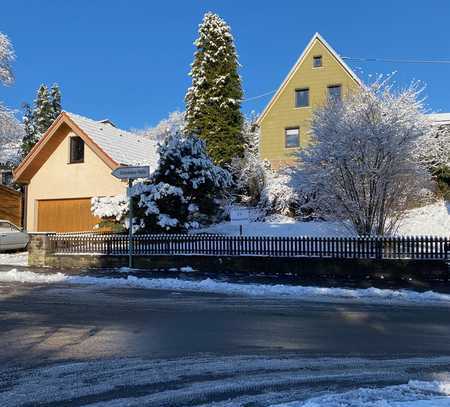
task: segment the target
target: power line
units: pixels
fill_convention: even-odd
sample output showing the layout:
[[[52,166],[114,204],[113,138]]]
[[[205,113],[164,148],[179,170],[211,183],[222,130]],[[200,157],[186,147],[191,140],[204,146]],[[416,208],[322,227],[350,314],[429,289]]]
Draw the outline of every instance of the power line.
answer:
[[[276,92],[276,89],[271,91],[263,94],[248,98],[246,98],[242,99],[242,102],[245,102],[253,100],[259,99],[272,94]]]
[[[346,57],[342,57],[342,59],[351,61],[370,62],[378,62],[399,63],[422,64],[441,64],[450,65],[450,60],[431,60],[409,59],[382,58],[373,58],[351,57]],[[276,92],[276,89],[269,92],[264,93],[260,95],[242,99],[242,102],[246,102],[263,98]]]
[[[349,57],[340,57],[345,60],[349,60],[367,62],[384,62],[395,63],[428,64],[450,64],[450,60],[436,60],[402,59],[379,58],[369,58]]]

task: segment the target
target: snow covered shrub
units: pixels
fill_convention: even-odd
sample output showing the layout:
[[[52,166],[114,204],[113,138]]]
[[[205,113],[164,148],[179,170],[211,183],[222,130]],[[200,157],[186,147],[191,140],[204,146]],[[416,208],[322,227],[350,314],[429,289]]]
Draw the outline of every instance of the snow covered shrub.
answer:
[[[430,129],[430,122],[423,113],[423,106],[418,97],[421,91],[415,83],[405,90],[394,92],[388,81],[379,81],[373,85],[365,87],[347,96],[343,101],[331,100],[323,107],[316,110],[313,115],[312,126],[313,145],[300,153],[300,169],[304,176],[306,189],[316,193],[315,201],[316,207],[322,215],[343,220],[349,220],[358,234],[368,235],[389,233],[394,231],[401,217],[411,202],[420,199],[421,193],[430,181],[426,167],[417,159],[416,152],[417,145]]]
[[[270,171],[267,172],[267,180],[266,185],[262,192],[259,204],[260,209],[267,215],[277,214],[287,216],[298,218],[305,221],[314,219],[316,216],[314,211],[309,205],[312,196],[303,189],[302,174],[294,168],[287,167],[276,172]]]
[[[428,167],[436,181],[439,190],[446,200],[450,200],[450,125],[442,125],[438,127],[434,126],[427,136],[418,144],[418,158]]]
[[[222,211],[222,199],[226,191],[231,185],[231,176],[227,171],[214,164],[206,152],[205,143],[197,137],[178,134],[169,136],[158,146],[159,160],[159,165],[148,182],[138,183],[132,187],[132,195],[135,199],[136,211],[136,217],[139,221],[138,227],[145,232],[183,232],[215,221]]]
[[[129,203],[128,205],[128,198],[124,195],[118,195],[120,196],[106,197],[95,197],[91,199],[91,211],[94,216],[100,218],[100,223],[95,227],[100,228],[107,228],[113,231],[121,231],[128,227],[127,220]]]

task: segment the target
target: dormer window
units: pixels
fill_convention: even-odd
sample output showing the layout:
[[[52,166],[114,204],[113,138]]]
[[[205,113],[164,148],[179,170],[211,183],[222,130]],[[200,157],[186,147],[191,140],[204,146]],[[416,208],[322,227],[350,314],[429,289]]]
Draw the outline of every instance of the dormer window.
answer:
[[[84,161],[84,141],[79,137],[71,137],[70,140],[70,163],[83,163]]]
[[[316,56],[314,56],[313,59],[313,68],[317,68],[322,67],[322,56],[320,55]]]

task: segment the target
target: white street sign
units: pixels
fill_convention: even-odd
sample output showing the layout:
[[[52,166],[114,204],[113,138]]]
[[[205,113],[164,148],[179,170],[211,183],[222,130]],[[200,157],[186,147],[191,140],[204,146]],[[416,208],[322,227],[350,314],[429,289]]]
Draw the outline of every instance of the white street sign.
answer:
[[[150,166],[122,166],[124,167],[119,167],[112,171],[112,175],[117,178],[122,180],[125,179],[149,178],[150,172]]]
[[[132,268],[133,264],[133,206],[132,197],[130,193],[130,190],[132,186],[132,180],[140,178],[149,178],[150,172],[150,166],[122,166],[124,167],[119,167],[112,171],[112,175],[117,178],[123,180],[128,180],[128,186],[127,193],[129,200],[129,239],[128,243],[129,259],[129,268]]]

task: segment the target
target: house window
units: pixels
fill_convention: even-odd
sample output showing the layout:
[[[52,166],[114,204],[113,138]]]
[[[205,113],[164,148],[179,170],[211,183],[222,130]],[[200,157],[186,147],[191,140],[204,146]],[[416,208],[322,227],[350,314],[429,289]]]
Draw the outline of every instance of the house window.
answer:
[[[341,100],[341,85],[335,85],[331,86],[328,86],[328,94],[329,98],[330,98],[337,101]]]
[[[295,106],[298,107],[308,107],[309,105],[309,89],[307,88],[305,89],[297,89],[295,92]]]
[[[84,141],[79,137],[71,137],[70,140],[70,163],[83,163],[84,161]]]
[[[299,128],[297,127],[295,128],[289,128],[285,129],[285,147],[288,148],[294,148],[299,147],[300,143],[299,132]]]
[[[12,171],[8,170],[4,170],[6,171],[0,171],[1,177],[0,184],[4,185],[8,185],[12,184],[13,177],[12,176]]]
[[[317,68],[322,67],[322,57],[321,55],[319,56],[314,56],[313,59],[313,68]]]

